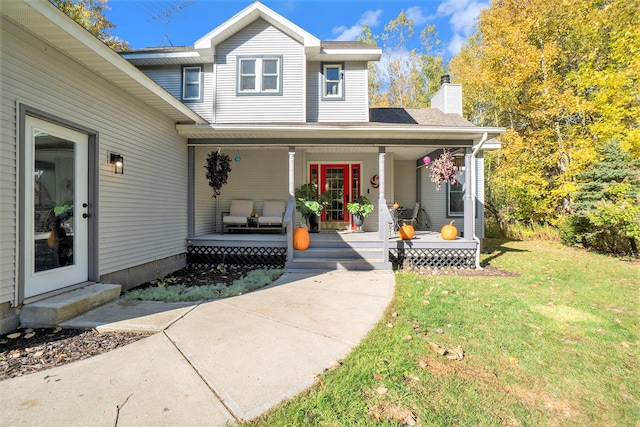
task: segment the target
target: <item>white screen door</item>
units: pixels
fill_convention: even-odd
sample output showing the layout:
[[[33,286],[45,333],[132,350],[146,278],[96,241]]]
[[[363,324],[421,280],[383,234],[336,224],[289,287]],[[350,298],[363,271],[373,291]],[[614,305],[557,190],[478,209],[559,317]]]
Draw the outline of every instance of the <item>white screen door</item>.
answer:
[[[86,281],[88,277],[88,225],[87,214],[88,192],[88,135],[38,119],[27,116],[25,123],[25,204],[22,211],[25,233],[23,256],[25,264],[25,299]]]

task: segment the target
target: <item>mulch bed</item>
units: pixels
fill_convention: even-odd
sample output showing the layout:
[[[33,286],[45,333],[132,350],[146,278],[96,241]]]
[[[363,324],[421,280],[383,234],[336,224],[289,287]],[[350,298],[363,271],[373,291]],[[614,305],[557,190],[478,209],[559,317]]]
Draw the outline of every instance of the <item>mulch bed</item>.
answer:
[[[21,329],[0,337],[0,381],[41,371],[54,367],[85,359],[124,346],[150,335],[130,332],[99,332],[94,329],[83,330],[55,328],[40,328],[38,329]],[[191,286],[215,283],[225,283],[230,286],[233,281],[246,275],[251,269],[229,267],[225,268],[195,269],[187,267],[166,276],[165,279],[175,278],[174,284],[183,284]],[[150,281],[139,286],[143,288],[157,286]],[[16,334],[20,335],[12,338]]]

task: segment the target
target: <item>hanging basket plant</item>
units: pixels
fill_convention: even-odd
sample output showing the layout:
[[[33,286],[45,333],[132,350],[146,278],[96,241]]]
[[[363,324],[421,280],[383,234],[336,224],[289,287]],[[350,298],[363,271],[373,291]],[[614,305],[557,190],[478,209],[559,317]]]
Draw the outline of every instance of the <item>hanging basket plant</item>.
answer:
[[[223,185],[227,183],[228,175],[231,170],[230,165],[230,157],[217,151],[218,152],[212,152],[208,155],[205,167],[207,170],[206,177],[209,181],[209,185],[213,190],[213,197],[215,198],[220,194],[220,190]]]
[[[444,149],[444,152],[436,159],[432,163],[430,173],[430,179],[436,186],[436,190],[440,191],[442,182],[444,182],[451,184],[457,184],[457,172],[458,168],[455,166],[455,162],[450,152]]]

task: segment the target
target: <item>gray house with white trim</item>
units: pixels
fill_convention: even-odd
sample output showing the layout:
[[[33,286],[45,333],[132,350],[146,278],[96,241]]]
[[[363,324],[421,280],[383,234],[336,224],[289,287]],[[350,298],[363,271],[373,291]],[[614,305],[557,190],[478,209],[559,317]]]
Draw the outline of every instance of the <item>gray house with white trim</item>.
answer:
[[[312,181],[333,196],[321,219],[321,230],[338,233],[345,242],[354,227],[344,205],[355,197],[365,194],[377,208],[362,227],[380,253],[380,263],[368,262],[368,266],[388,268],[394,255],[419,248],[419,241],[404,243],[392,235],[390,205],[396,202],[409,208],[420,202],[432,232],[456,217],[461,236],[452,244],[432,239],[424,248],[461,248],[477,255],[483,231],[483,151],[499,147],[492,140],[504,129],[476,127],[462,117],[461,86],[445,83],[430,109],[369,109],[367,98],[368,62],[380,60],[381,49],[358,42],[323,42],[256,1],[189,47],[145,49],[118,55],[45,0],[0,2],[0,333],[16,326],[20,309],[33,302],[95,282],[117,283],[129,288],[184,266],[189,256],[208,251],[215,256],[242,253],[253,258],[255,247],[274,255],[289,268],[307,268],[289,238],[301,221],[294,208],[293,193],[298,186]],[[284,201],[284,233],[223,233],[221,216],[237,200],[251,200],[257,214],[267,199]],[[461,156],[460,188],[434,189],[422,159],[446,149]],[[213,198],[205,176],[205,159],[213,150],[231,156],[232,170],[220,196]],[[360,268],[354,264],[337,261],[343,268]]]

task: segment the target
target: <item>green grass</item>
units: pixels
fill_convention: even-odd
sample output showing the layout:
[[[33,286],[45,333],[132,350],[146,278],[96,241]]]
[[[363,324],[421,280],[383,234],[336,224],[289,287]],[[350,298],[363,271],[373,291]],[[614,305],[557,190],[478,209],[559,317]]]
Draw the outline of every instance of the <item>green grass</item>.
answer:
[[[266,286],[270,284],[282,275],[284,271],[279,269],[260,269],[251,271],[244,277],[236,280],[230,286],[225,283],[217,283],[195,286],[187,286],[183,284],[170,285],[166,284],[167,280],[162,280],[163,286],[159,286],[132,290],[124,294],[123,299],[130,300],[162,301],[167,302],[194,301],[218,299],[231,297],[241,295]]]
[[[417,425],[613,425],[636,426],[640,424],[640,305],[639,301],[640,281],[638,265],[542,241],[509,242],[487,240],[485,261],[521,275],[517,277],[479,277],[423,276],[413,273],[397,273],[395,297],[381,321],[340,366],[323,374],[312,388],[245,425],[291,426],[306,425],[329,426],[369,425],[394,426],[415,421]],[[463,347],[464,359],[457,361],[441,356],[429,348],[430,340],[448,348]]]

